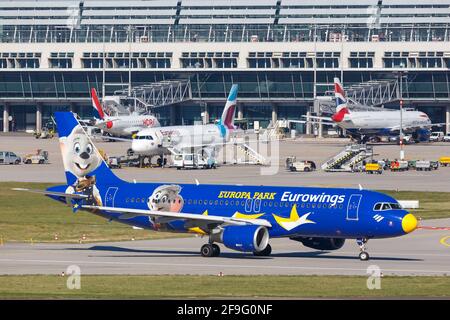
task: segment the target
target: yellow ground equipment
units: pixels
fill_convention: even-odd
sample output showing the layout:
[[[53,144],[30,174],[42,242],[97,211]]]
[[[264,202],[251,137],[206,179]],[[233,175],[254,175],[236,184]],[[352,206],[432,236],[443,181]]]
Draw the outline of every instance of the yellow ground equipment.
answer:
[[[450,156],[446,156],[448,157],[440,157],[439,160],[439,164],[442,166],[449,166],[450,164]]]
[[[383,173],[383,169],[379,163],[369,163],[365,164],[365,172],[369,174],[375,174],[373,173],[381,174]]]

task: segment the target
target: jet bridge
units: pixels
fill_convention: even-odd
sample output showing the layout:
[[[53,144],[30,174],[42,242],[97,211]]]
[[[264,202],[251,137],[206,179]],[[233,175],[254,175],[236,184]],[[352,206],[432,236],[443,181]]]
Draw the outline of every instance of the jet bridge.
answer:
[[[162,81],[133,87],[130,91],[128,89],[118,90],[114,92],[114,96],[105,96],[103,103],[104,108],[112,113],[109,115],[130,114],[132,113],[145,114],[153,113],[153,109],[186,101],[191,100],[192,98],[191,84],[189,80],[172,80],[168,81]]]
[[[380,106],[400,100],[399,99],[399,81],[396,79],[388,79],[386,80],[374,80],[357,84],[354,84],[348,87],[344,87],[348,101],[349,101],[348,106],[351,109],[377,111],[381,110]],[[334,91],[330,90],[324,96],[316,97],[318,108],[315,112],[329,114],[335,113]],[[403,79],[404,87],[408,87],[405,79]]]

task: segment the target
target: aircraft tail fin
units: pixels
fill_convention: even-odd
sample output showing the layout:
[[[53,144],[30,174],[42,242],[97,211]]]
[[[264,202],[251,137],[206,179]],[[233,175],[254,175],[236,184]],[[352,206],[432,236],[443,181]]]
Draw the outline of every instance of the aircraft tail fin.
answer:
[[[72,112],[55,112],[56,123],[59,136],[59,140],[67,182],[68,185],[80,184],[82,180],[86,183],[88,181],[95,181],[99,184],[119,182],[120,180],[110,169],[104,160],[102,156]]]
[[[230,129],[234,129],[236,128],[234,124],[235,113],[237,97],[238,89],[238,85],[234,84],[231,89],[225,106],[221,117],[221,124],[225,126],[226,128]]]
[[[92,104],[93,108],[98,112],[100,119],[104,120],[104,112],[98,97],[97,92],[95,88],[92,88],[91,90]]]
[[[336,105],[336,113],[332,116],[332,120],[336,122],[341,122],[346,114],[350,114],[349,110],[347,106],[347,100],[346,98],[344,89],[341,83],[339,78],[334,78],[334,90]]]

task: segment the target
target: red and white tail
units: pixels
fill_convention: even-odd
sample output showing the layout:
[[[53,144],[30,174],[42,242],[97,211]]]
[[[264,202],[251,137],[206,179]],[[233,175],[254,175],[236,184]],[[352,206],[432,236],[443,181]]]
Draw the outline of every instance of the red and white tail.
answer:
[[[339,78],[334,78],[334,87],[336,106],[336,113],[332,116],[332,120],[336,122],[341,122],[344,118],[345,114],[350,114],[349,110],[347,106],[347,100],[345,94],[345,92],[341,83],[340,82]]]
[[[104,113],[102,107],[98,98],[97,93],[95,88],[92,88],[91,90],[92,104],[93,108],[97,111],[99,115],[102,120],[104,119]]]

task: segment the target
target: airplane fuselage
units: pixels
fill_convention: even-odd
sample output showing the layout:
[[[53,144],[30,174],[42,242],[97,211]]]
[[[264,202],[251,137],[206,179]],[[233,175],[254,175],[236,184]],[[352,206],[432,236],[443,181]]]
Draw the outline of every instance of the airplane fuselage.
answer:
[[[176,149],[180,150],[192,147],[196,149],[208,146],[227,142],[229,138],[229,130],[220,124],[208,124],[206,125],[180,126],[172,126],[146,129],[139,132],[132,141],[132,150],[137,154],[148,156],[166,154],[171,154],[170,149]]]
[[[400,111],[353,111],[349,114],[346,114],[341,122],[336,123],[341,127],[353,133],[364,134],[393,134],[399,131],[400,125]],[[431,121],[425,113],[417,111],[403,111],[402,120],[404,132],[412,132],[418,129],[430,127]]]
[[[97,120],[96,127],[101,129],[105,132],[113,136],[126,137],[130,136],[144,129],[156,127],[160,126],[159,122],[154,116],[150,115],[131,115],[127,116],[107,116],[102,120]]]
[[[298,187],[246,186],[224,185],[200,185],[184,184],[176,185],[181,191],[175,194],[168,192],[163,196],[154,197],[155,190],[159,187],[174,187],[169,183],[129,183],[122,181],[109,184],[96,184],[106,207],[111,207],[179,212],[188,212],[200,215],[211,215],[249,219],[265,219],[273,226],[268,229],[270,237],[293,237],[297,236],[341,238],[383,238],[404,235],[403,219],[408,212],[399,208],[396,200],[389,196],[376,192],[366,190]],[[144,216],[130,218],[119,213],[93,210],[92,212],[106,218],[130,225],[147,229],[177,232],[188,232],[205,234],[200,225],[192,221],[178,220],[168,222]],[[395,209],[377,210],[377,204],[390,203]],[[55,191],[64,191],[68,186],[59,186],[48,189]],[[50,195],[54,199],[64,202],[64,200]]]

